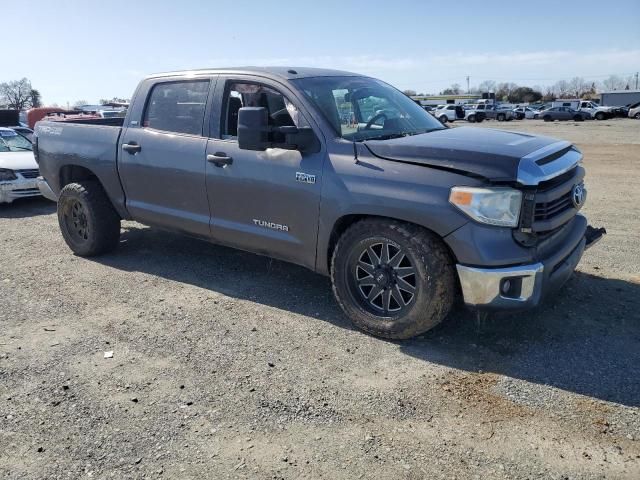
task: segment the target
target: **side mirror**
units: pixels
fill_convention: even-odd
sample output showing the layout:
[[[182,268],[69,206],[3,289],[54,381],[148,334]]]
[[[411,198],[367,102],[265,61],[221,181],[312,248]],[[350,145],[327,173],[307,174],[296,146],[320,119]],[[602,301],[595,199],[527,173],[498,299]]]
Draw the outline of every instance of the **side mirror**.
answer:
[[[320,144],[312,129],[308,127],[282,126],[269,126],[267,109],[263,107],[244,107],[239,109],[237,133],[239,148],[246,150],[264,151],[268,148],[280,148],[294,150],[298,150],[302,152],[319,152]]]
[[[262,151],[271,146],[269,140],[268,112],[266,108],[262,107],[244,107],[239,109],[238,114],[237,136],[240,149]]]

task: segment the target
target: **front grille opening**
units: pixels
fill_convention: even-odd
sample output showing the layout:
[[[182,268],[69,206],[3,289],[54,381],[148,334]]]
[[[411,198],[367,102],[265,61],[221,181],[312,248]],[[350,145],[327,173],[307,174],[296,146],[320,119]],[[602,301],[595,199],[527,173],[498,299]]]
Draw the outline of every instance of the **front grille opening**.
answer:
[[[37,178],[39,175],[39,170],[37,169],[26,169],[22,170],[16,170],[16,172],[23,176],[25,178],[30,179]]]
[[[572,192],[570,191],[561,196],[548,202],[536,203],[534,214],[534,221],[548,220],[564,212],[569,209],[573,208],[572,197],[571,198]]]

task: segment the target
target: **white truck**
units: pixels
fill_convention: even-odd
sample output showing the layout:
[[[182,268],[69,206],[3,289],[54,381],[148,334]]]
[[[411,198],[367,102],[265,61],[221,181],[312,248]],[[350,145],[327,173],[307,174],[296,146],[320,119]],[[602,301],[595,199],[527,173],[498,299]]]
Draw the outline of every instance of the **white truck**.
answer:
[[[600,106],[593,102],[588,100],[574,99],[559,99],[551,103],[553,107],[568,107],[574,110],[590,113],[592,118],[599,120],[604,120],[613,116],[613,108],[611,107]]]

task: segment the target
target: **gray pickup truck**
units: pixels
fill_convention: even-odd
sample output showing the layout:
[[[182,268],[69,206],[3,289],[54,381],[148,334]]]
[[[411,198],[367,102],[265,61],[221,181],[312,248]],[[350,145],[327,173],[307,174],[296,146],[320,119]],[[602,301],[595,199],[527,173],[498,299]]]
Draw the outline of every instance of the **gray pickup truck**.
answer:
[[[76,255],[89,256],[109,252],[119,245],[121,219],[132,220],[302,265],[331,278],[335,297],[347,316],[362,330],[387,338],[406,338],[425,332],[443,320],[459,297],[477,311],[521,309],[536,306],[545,295],[558,290],[573,272],[585,249],[601,237],[603,232],[587,226],[587,219],[578,213],[586,200],[580,152],[568,142],[525,134],[467,127],[447,128],[395,88],[375,79],[346,72],[303,68],[240,68],[166,73],[147,77],[138,86],[125,118],[61,122],[40,121],[36,127],[34,149],[43,179],[39,185],[46,196],[57,199],[59,225],[65,241]]]

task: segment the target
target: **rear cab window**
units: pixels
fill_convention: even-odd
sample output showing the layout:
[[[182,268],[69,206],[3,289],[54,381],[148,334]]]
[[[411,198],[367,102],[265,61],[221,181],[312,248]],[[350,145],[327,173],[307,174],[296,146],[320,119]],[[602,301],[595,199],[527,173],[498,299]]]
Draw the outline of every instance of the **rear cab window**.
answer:
[[[159,83],[154,86],[149,95],[143,119],[142,127],[168,132],[202,136],[204,117],[210,85],[210,80],[180,81]]]

